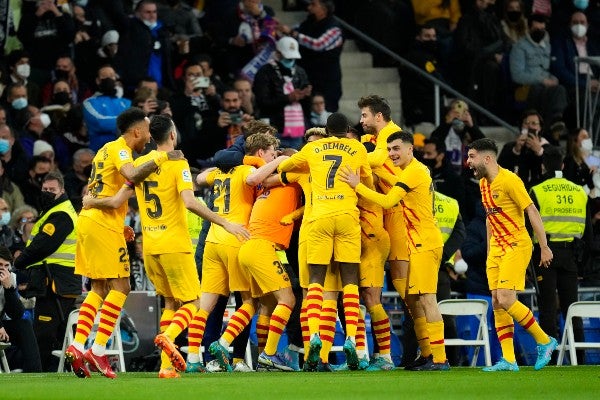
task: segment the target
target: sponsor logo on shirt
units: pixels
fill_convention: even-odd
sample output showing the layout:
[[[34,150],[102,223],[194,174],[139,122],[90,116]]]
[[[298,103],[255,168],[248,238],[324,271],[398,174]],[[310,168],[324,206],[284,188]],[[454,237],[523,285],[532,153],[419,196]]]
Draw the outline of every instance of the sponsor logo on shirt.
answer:
[[[120,150],[119,153],[119,157],[122,161],[130,159],[130,156],[128,151],[126,150]]]
[[[192,182],[192,178],[191,174],[189,170],[186,169],[182,171],[182,178],[184,182]]]

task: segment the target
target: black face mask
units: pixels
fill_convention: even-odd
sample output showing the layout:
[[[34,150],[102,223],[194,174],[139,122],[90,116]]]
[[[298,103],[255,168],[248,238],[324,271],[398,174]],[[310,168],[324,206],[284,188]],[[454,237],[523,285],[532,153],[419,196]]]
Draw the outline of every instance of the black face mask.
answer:
[[[513,22],[513,23],[517,22],[521,19],[522,13],[519,11],[508,11],[507,13],[507,17],[508,21]]]
[[[110,78],[105,78],[100,80],[99,87],[99,91],[103,94],[110,97],[115,97],[116,95],[116,82],[114,79]]]
[[[537,43],[540,43],[544,38],[546,34],[546,31],[543,29],[537,29],[530,32],[530,36],[533,41]]]
[[[434,55],[438,53],[438,44],[436,40],[430,40],[428,41],[424,41],[420,42],[419,47],[420,45],[421,49],[429,53]]]
[[[44,191],[42,191],[40,195],[40,204],[43,210],[46,210],[50,208],[54,203],[56,199],[55,198],[55,194],[50,192]]]
[[[54,94],[53,95],[52,100],[52,104],[64,105],[70,103],[71,101],[70,94],[67,92],[58,92]]]
[[[68,80],[69,76],[69,72],[60,69],[56,69],[54,72],[54,73],[56,80]]]
[[[40,174],[36,174],[35,173],[34,180],[41,188],[44,178],[46,177],[47,173],[44,173]]]
[[[434,170],[437,162],[438,161],[434,158],[424,158],[421,162],[427,166],[430,170]]]
[[[413,154],[414,158],[421,162],[423,161],[423,158],[424,152],[420,150],[413,150]]]

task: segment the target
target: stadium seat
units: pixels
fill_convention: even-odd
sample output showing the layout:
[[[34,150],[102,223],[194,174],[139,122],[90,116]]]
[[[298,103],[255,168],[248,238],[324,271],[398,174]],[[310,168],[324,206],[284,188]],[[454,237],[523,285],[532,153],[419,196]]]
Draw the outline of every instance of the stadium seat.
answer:
[[[0,373],[10,373],[10,370],[7,359],[5,354],[4,349],[9,347],[11,344],[7,342],[0,342]]]
[[[60,358],[59,364],[57,372],[65,372],[65,352],[74,339],[74,328],[77,324],[79,313],[78,309],[71,312],[68,317],[62,349],[53,351],[52,354]],[[116,356],[118,359],[118,365],[120,373],[126,371],[120,327],[120,316],[115,326],[113,333],[110,337],[106,352],[107,356]],[[93,335],[97,328],[100,313],[98,313],[91,335]]]
[[[571,365],[577,365],[576,349],[584,348],[589,348],[600,349],[600,342],[576,342],[574,338],[572,319],[576,317],[585,318],[600,318],[600,301],[582,301],[571,304],[568,310],[565,322],[565,326],[563,331],[561,343],[559,346],[559,353],[557,361],[557,365],[562,366],[565,352],[569,351]]]
[[[471,364],[471,368],[477,365],[479,350],[483,345],[484,351],[485,366],[492,366],[488,329],[487,316],[488,303],[486,300],[470,299],[449,299],[438,302],[440,313],[444,315],[463,316],[476,316],[479,320],[479,327],[475,339],[463,339],[445,338],[444,342],[446,346],[474,346],[475,350]]]

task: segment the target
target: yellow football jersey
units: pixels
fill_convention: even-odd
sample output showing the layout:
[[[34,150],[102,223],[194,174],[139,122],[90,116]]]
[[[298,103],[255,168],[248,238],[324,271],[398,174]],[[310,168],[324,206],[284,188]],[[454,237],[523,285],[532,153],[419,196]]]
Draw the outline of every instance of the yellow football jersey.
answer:
[[[127,180],[121,175],[120,170],[123,165],[133,162],[132,151],[127,145],[123,136],[113,141],[105,144],[97,153],[92,162],[92,168],[88,184],[88,189],[93,196],[100,198],[114,196]],[[122,206],[117,209],[101,209],[91,208],[82,210],[79,215],[88,217],[93,219],[106,228],[119,232],[123,232],[124,221],[128,208],[127,201]]]
[[[428,168],[414,158],[396,179],[393,188],[385,195],[369,190],[364,184],[359,184],[356,189],[360,195],[379,204],[385,208],[391,208],[400,202],[402,204],[409,244],[410,252],[420,252],[437,248],[444,246],[442,237],[434,217],[434,194],[432,180]]]
[[[156,171],[152,173],[142,182],[137,185],[135,189],[138,202],[144,241],[143,252],[147,254],[188,253],[192,251],[192,247],[187,224],[187,210],[181,198],[180,193],[185,190],[193,190],[192,176],[186,160],[166,161]],[[158,152],[153,151],[136,159],[134,163],[136,167],[156,158]]]
[[[214,202],[213,211],[226,219],[230,222],[246,225],[248,224],[256,194],[260,187],[254,188],[246,183],[247,177],[256,170],[254,167],[246,165],[240,165],[226,172],[217,169],[208,174],[206,179],[209,186],[213,186],[213,190]],[[240,247],[241,243],[236,237],[228,232],[222,227],[212,223],[206,240],[208,242]]]
[[[279,171],[288,171],[308,166],[310,170],[311,182],[311,198],[312,208],[308,221],[349,213],[354,214],[358,220],[357,196],[354,190],[347,184],[339,180],[337,172],[340,167],[348,166],[355,171],[360,169],[360,176],[367,181],[372,183],[372,172],[368,163],[366,150],[361,143],[353,139],[329,137],[306,144],[302,150],[280,164]]]
[[[492,236],[490,240],[490,252],[497,250],[504,250],[522,240],[530,240],[529,235],[525,227],[524,209],[533,203],[525,188],[523,181],[514,173],[499,166],[499,172],[490,185],[485,178],[480,180],[480,187],[484,209],[485,209]]]

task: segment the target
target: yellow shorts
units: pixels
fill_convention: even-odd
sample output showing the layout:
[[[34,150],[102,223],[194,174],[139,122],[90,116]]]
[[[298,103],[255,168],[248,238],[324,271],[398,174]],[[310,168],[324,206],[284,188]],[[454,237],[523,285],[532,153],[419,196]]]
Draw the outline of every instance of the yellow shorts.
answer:
[[[307,258],[308,264],[326,265],[330,263],[333,253],[333,260],[346,263],[360,263],[360,237],[361,233],[359,221],[357,217],[350,214],[342,214],[331,217],[318,219],[311,222],[308,233],[307,244]]]
[[[384,226],[389,235],[390,241],[390,250],[388,260],[396,260],[407,261],[409,260],[408,239],[405,221],[401,207],[396,207],[394,212],[386,213],[384,215]]]
[[[525,283],[526,270],[531,258],[533,245],[529,241],[519,242],[518,246],[514,246],[502,255],[491,253],[486,262],[486,271],[490,290],[503,289],[509,289],[519,291],[524,289]]]
[[[382,228],[369,234],[368,237],[363,234],[361,244],[361,261],[359,269],[359,287],[383,287],[384,275],[384,266],[390,250],[390,240],[387,232]]]
[[[239,247],[230,246],[222,244],[218,244],[210,242],[206,242],[203,257],[201,284],[201,291],[207,293],[212,293],[227,296],[233,291],[250,291],[250,280],[247,271],[240,267],[238,260]]]
[[[250,239],[240,246],[238,259],[240,266],[248,271],[251,281],[252,297],[261,297],[266,294],[285,288],[291,287],[290,279],[286,271],[277,254],[277,247],[273,242],[263,239]]]
[[[426,294],[437,293],[438,270],[440,266],[443,246],[435,249],[419,252],[410,253],[407,287],[407,294]]]
[[[306,258],[307,248],[307,240],[298,243],[299,276],[300,286],[305,289],[307,289],[309,285],[310,272]],[[328,264],[324,285],[323,287],[324,291],[329,291],[333,292],[342,290],[341,280],[338,263],[333,262]]]
[[[192,253],[170,253],[155,255],[149,254],[144,256],[144,266],[148,277],[156,288],[157,294],[167,297],[173,298],[182,302],[188,302],[198,299],[200,295],[200,283],[196,266]]]
[[[121,278],[130,276],[130,265],[128,252],[123,232],[117,232],[109,229],[99,224],[92,219],[87,217],[79,217],[76,224],[77,241],[76,245],[75,266],[75,273],[93,279],[100,279]]]

